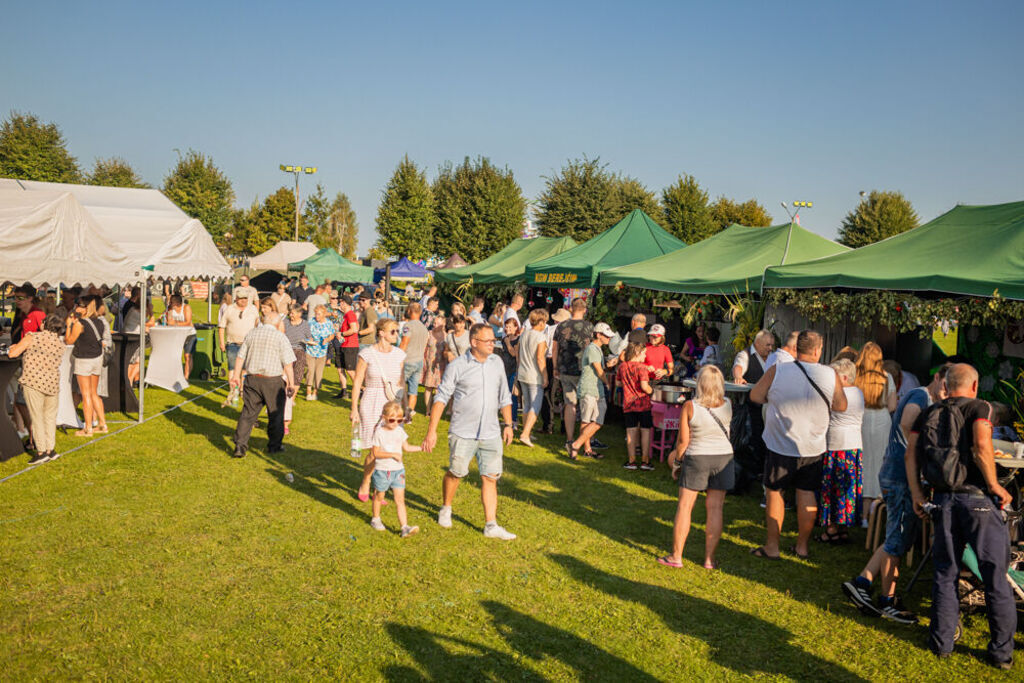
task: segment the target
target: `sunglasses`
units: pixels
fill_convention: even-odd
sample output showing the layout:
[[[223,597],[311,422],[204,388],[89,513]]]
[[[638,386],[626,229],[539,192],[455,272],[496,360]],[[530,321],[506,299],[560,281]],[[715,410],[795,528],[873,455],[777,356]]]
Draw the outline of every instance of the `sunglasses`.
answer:
[[[386,420],[387,425],[388,424],[395,424],[403,421],[402,418],[390,418]]]

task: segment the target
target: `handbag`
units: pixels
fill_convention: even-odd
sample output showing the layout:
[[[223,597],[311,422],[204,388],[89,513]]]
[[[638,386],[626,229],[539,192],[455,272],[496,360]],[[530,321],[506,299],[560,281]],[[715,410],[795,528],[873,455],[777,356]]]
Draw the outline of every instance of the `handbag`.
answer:
[[[378,370],[381,374],[385,397],[389,401],[400,401],[403,405],[405,411],[407,407],[404,400],[405,396],[405,387],[400,387],[396,389],[393,383],[388,379],[379,359],[375,352],[374,357],[374,361],[378,368]]]
[[[107,335],[100,332],[94,323],[96,319],[94,318],[87,318],[86,320],[88,321],[98,341],[100,341],[102,350],[102,366],[108,366],[112,360],[114,348],[113,347],[112,342],[108,342],[106,338]],[[104,325],[104,333],[106,332]]]

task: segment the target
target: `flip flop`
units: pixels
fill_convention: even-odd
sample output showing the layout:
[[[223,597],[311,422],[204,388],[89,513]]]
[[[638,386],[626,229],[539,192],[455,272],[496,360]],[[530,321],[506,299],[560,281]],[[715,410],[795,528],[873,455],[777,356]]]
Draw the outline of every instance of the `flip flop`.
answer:
[[[751,550],[750,554],[758,558],[773,561],[777,561],[781,560],[781,556],[771,556],[767,554],[763,546],[759,546]]]
[[[364,502],[368,501],[369,499],[369,494],[367,493],[357,493],[357,497],[359,501]]]
[[[675,569],[679,569],[683,566],[681,562],[677,562],[673,560],[670,556],[662,556],[657,559],[658,563],[664,566]]]
[[[534,447],[534,443],[531,441],[520,437],[519,442],[524,445],[531,448]]]
[[[802,554],[797,551],[796,545],[794,545],[789,549],[792,554],[796,555],[800,559],[805,560],[809,560],[809,554]]]
[[[704,569],[709,570],[716,570],[720,567],[717,561],[711,563],[705,562],[703,565]]]

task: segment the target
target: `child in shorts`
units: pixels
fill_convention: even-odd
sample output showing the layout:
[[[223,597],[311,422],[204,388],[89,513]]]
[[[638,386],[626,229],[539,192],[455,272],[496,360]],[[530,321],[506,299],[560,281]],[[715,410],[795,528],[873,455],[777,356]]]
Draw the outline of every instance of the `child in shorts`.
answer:
[[[406,506],[404,502],[405,482],[405,472],[403,464],[403,452],[420,452],[422,447],[409,444],[407,434],[401,426],[405,418],[403,407],[399,401],[390,401],[383,406],[381,418],[374,432],[372,443],[372,451],[375,461],[372,483],[375,490],[372,505],[371,527],[378,531],[387,530],[380,518],[380,511],[384,504],[387,491],[392,490],[398,519],[401,526],[400,535],[403,539],[419,531],[419,526],[408,526]]]

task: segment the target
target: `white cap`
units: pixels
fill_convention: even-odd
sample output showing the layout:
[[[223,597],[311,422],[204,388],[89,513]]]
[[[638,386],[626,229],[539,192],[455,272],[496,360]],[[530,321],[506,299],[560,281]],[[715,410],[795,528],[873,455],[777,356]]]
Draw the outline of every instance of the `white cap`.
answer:
[[[659,324],[653,324],[648,332],[648,335],[665,336],[666,331],[663,325]]]
[[[614,332],[612,330],[609,325],[603,322],[598,322],[594,327],[594,334],[600,334],[610,339],[614,336]]]

